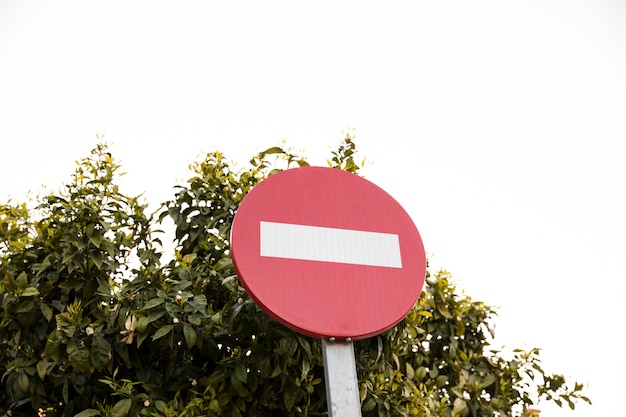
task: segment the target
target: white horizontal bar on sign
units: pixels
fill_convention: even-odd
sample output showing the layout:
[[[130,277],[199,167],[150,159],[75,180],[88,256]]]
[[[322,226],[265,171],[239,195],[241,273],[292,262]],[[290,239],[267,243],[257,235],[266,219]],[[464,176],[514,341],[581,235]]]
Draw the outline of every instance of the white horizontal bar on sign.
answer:
[[[341,263],[398,268],[402,267],[399,239],[398,235],[376,232],[292,224],[260,221],[260,256]]]

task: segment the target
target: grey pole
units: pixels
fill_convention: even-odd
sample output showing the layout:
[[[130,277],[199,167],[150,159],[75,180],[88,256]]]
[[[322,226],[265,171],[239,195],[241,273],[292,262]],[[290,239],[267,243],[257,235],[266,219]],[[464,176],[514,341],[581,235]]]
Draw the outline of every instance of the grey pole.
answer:
[[[361,417],[360,401],[355,359],[354,348],[352,341],[336,341],[332,340],[322,340],[322,350],[324,361],[326,393],[329,413],[329,417]]]

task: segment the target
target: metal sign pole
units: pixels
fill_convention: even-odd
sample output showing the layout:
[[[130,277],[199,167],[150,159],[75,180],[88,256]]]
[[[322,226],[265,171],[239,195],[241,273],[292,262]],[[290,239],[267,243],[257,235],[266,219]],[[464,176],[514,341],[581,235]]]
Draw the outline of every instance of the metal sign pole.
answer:
[[[322,340],[322,350],[324,362],[325,376],[325,382],[329,417],[361,417],[360,401],[354,349],[353,344],[351,340],[343,341],[336,341],[332,338],[329,340]]]

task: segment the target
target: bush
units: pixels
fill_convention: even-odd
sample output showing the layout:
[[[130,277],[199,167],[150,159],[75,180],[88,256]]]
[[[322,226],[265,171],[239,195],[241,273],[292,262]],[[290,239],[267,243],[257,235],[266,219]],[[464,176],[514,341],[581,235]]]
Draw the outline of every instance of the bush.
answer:
[[[191,166],[193,176],[152,216],[137,198],[123,195],[116,184],[119,168],[103,143],[79,163],[72,180],[59,194],[42,197],[35,208],[7,203],[0,207],[0,291],[2,307],[0,322],[0,416],[44,416],[320,416],[327,413],[320,342],[293,332],[273,321],[252,301],[238,281],[229,253],[229,232],[235,212],[246,193],[260,181],[280,169],[307,164],[303,158],[275,146],[251,159],[249,169],[235,172],[218,151]],[[562,376],[546,374],[541,368],[537,349],[515,352],[515,358],[506,361],[498,351],[489,349],[494,309],[456,293],[448,272],[440,271],[427,277],[425,288],[416,306],[398,326],[379,336],[355,343],[363,416],[443,415],[448,416],[522,415],[541,397],[574,406],[576,400],[588,401],[577,382],[571,389]],[[347,134],[328,164],[357,173],[354,138]],[[175,250],[170,261],[162,260],[159,222],[173,221]]]

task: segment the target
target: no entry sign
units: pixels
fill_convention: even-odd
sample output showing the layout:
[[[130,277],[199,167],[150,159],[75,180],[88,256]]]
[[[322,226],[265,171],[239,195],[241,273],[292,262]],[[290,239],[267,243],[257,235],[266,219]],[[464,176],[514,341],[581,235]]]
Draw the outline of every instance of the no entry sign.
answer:
[[[269,314],[283,324],[301,333],[318,338],[361,339],[384,332],[402,320],[418,299],[425,278],[426,262],[422,240],[413,222],[403,208],[381,188],[358,176],[341,170],[321,167],[301,167],[280,172],[259,183],[245,198],[237,211],[232,228],[231,247],[234,264],[244,286],[255,301]]]

